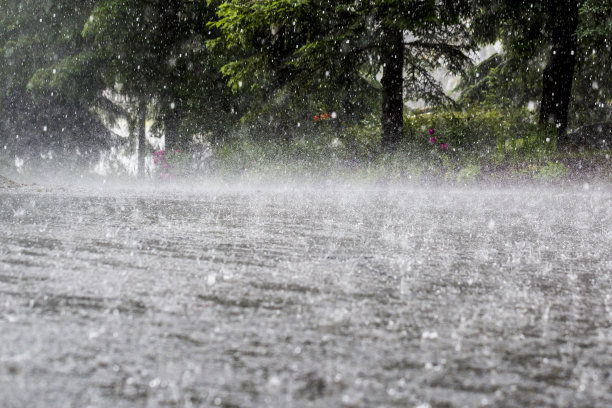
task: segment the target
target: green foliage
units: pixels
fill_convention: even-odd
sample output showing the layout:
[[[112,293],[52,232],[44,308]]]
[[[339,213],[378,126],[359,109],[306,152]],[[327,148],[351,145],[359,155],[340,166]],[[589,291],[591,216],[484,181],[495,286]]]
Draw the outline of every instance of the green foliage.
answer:
[[[583,0],[580,9],[580,14],[583,22],[578,32],[579,37],[587,44],[598,45],[602,41],[604,47],[610,47],[610,35],[612,32],[612,4],[608,2],[596,0]]]
[[[224,53],[213,53],[204,46],[215,32],[206,26],[215,16],[215,7],[206,3],[178,0],[162,1],[128,0],[99,0],[82,30],[83,36],[91,42],[98,68],[104,79],[104,88],[116,88],[115,84],[120,84],[122,94],[137,99],[144,98],[149,100],[149,115],[155,119],[154,129],[159,134],[165,134],[167,147],[187,147],[195,134],[221,134],[229,130],[237,123],[243,102],[242,97],[231,93],[219,69],[227,62]]]
[[[347,148],[354,152],[356,158],[361,159],[372,159],[381,153],[381,138],[380,123],[376,117],[370,116],[355,124],[343,130],[340,135],[340,139]]]
[[[476,162],[488,167],[495,166],[502,166],[510,162],[516,166],[524,161],[540,163],[556,150],[556,137],[554,133],[542,128],[538,125],[534,114],[522,109],[508,109],[502,110],[489,105],[481,105],[460,111],[442,110],[419,113],[407,116],[406,121],[407,138],[409,145],[431,155],[433,151],[439,156],[439,143],[446,143],[449,147],[448,153],[442,156],[452,158],[452,162],[449,166],[455,169]],[[433,150],[429,141],[428,128],[434,128],[438,144]]]
[[[555,133],[540,129],[532,113],[518,109],[502,111],[485,106],[462,111],[439,110],[406,115],[406,142],[396,151],[391,153],[381,150],[379,125],[376,118],[365,119],[346,129],[336,129],[332,122],[304,128],[296,133],[295,138],[285,143],[277,143],[273,138],[263,139],[254,139],[247,133],[241,137],[216,146],[214,156],[222,173],[245,174],[259,173],[272,174],[295,174],[326,175],[332,173],[354,172],[357,177],[376,178],[417,178],[440,177],[464,183],[481,179],[489,172],[498,172],[510,167],[516,172],[531,168],[543,168],[542,172],[552,172],[552,167],[545,167],[555,156]],[[433,126],[438,141],[435,146],[430,145],[428,130]],[[450,149],[445,152],[440,149],[440,143],[447,143]]]
[[[466,9],[464,2],[406,1],[355,2],[351,1],[330,2],[325,0],[309,1],[280,0],[255,2],[243,0],[234,0],[221,3],[218,13],[219,19],[208,26],[218,29],[222,35],[208,43],[214,49],[223,48],[236,52],[236,57],[222,68],[234,90],[246,89],[255,95],[249,117],[266,116],[288,117],[290,122],[298,122],[294,112],[316,112],[313,108],[337,112],[348,127],[366,117],[371,112],[380,112],[381,85],[377,78],[383,63],[381,56],[386,46],[383,33],[386,26],[405,32],[405,57],[403,62],[407,76],[405,95],[410,98],[421,98],[430,102],[448,101],[437,81],[433,80],[432,70],[444,64],[452,72],[460,72],[469,61],[465,53],[472,46],[461,17]],[[281,95],[285,98],[282,107],[273,102]],[[285,138],[284,132],[272,132]]]
[[[503,178],[514,179],[559,180],[568,177],[569,173],[566,162],[588,162],[590,157],[563,156],[555,150],[555,131],[550,134],[539,128],[532,113],[517,109],[504,111],[483,106],[465,111],[439,110],[406,116],[407,132],[412,137],[393,152],[383,151],[378,143],[380,135],[376,118],[363,120],[347,129],[337,129],[332,121],[301,127],[292,140],[280,144],[273,138],[253,138],[250,131],[246,131],[213,146],[213,154],[202,171],[207,171],[214,175],[251,179],[282,180],[324,179],[335,177],[375,181],[405,181],[465,183]],[[433,147],[429,142],[428,129],[433,126],[439,141]],[[451,146],[447,152],[440,150],[440,141],[446,142]]]
[[[534,176],[536,179],[545,180],[557,180],[567,175],[568,171],[567,167],[563,163],[557,162],[550,162],[539,168]]]
[[[376,93],[362,56],[344,51],[327,60],[334,66],[314,64],[312,59],[305,58],[298,61],[299,55],[308,48],[329,56],[334,50],[316,38],[329,30],[333,21],[335,6],[324,2],[267,1],[259,2],[229,1],[219,6],[219,20],[209,25],[219,30],[222,35],[208,43],[214,50],[226,49],[233,54],[233,60],[221,69],[234,90],[249,94],[253,103],[242,121],[263,133],[283,139],[290,137],[288,130],[298,123],[305,124],[319,111],[338,112],[343,121],[351,121],[356,113],[376,109]],[[322,19],[323,13],[330,17],[330,21]]]
[[[49,67],[42,68],[36,71],[30,79],[27,86],[27,90],[38,91],[52,90],[63,94],[75,100],[81,100],[92,102],[98,98],[100,90],[105,89],[105,82],[99,69],[100,65],[104,63],[104,59],[99,55],[90,51],[85,51],[79,54],[67,57]]]
[[[0,0],[0,80],[3,85],[2,92],[7,94],[16,91],[22,92],[36,70],[47,67],[57,60],[79,52],[82,46],[82,41],[80,35],[80,28],[92,9],[94,0],[79,1],[71,0],[58,0],[22,1]]]
[[[476,181],[482,175],[480,166],[477,164],[469,164],[458,171],[457,176],[457,181],[463,183]]]
[[[564,24],[555,17],[553,9],[563,7],[556,2],[542,1],[520,2],[498,0],[493,2],[474,2],[473,33],[474,38],[485,44],[499,40],[505,50],[482,62],[463,77],[457,90],[461,92],[460,101],[463,107],[473,103],[489,103],[499,107],[524,107],[541,99],[543,69],[549,58],[552,31],[555,24]],[[612,56],[612,5],[598,0],[579,1],[579,24],[577,32],[578,46],[576,50],[577,61],[570,107],[570,119],[572,128],[595,122],[607,122],[612,120],[612,77],[607,74]]]
[[[495,53],[490,57],[466,71],[454,92],[459,93],[458,102],[460,106],[468,107],[472,104],[483,104],[501,108],[523,108],[538,101],[542,91],[541,80],[542,76],[543,56],[539,55],[528,61],[505,54]]]
[[[612,121],[612,76],[608,74],[612,65],[612,6],[611,2],[592,0],[584,0],[580,9],[580,25],[577,33],[580,50],[578,68],[574,90],[574,103],[572,109],[572,116],[576,127],[591,123]]]
[[[26,1],[0,0],[0,135],[5,149],[12,154],[22,157],[53,157],[63,155],[63,162],[75,157],[85,162],[91,151],[104,146],[108,133],[83,102],[87,87],[79,88],[79,84],[95,84],[95,78],[88,76],[81,82],[68,81],[62,92],[47,85],[55,79],[51,67],[60,60],[72,58],[84,50],[84,45],[80,32],[96,1],[54,0]]]
[[[226,160],[229,167],[248,168],[253,162],[273,168],[275,161],[311,170],[356,167],[369,174],[437,174],[465,180],[483,177],[490,168],[510,166],[519,171],[529,166],[544,174],[555,172],[548,165],[556,145],[556,136],[538,127],[534,114],[524,109],[542,94],[542,71],[549,57],[552,30],[564,21],[553,21],[555,2],[394,0],[367,1],[289,0],[231,0],[227,1],[155,0],[0,0],[0,149],[7,145],[4,161],[18,154],[44,158],[69,148],[85,155],[111,138],[97,116],[113,119],[123,114],[134,128],[136,101],[145,99],[155,135],[166,135],[167,144],[181,149],[195,139],[211,142],[220,161]],[[608,73],[612,59],[612,5],[596,0],[580,0],[580,24],[578,30],[578,66],[573,88],[572,126],[612,120],[612,77]],[[381,150],[382,85],[380,77],[388,50],[387,31],[401,32],[404,43],[403,72],[405,100],[423,99],[430,107],[446,104],[454,109],[438,109],[406,115],[404,140],[393,154]],[[440,67],[463,75],[457,105],[450,101],[432,74]],[[499,40],[504,50],[470,69],[466,54],[478,43],[484,44]],[[315,122],[312,117],[326,112],[338,115],[335,121]],[[433,126],[439,143],[432,147],[427,131]],[[449,144],[448,153],[439,149],[442,142]]]
[[[224,174],[273,174],[286,176],[291,175],[298,177],[302,175],[320,175],[325,174],[333,168],[338,168],[341,160],[337,153],[343,152],[338,145],[334,144],[334,139],[325,134],[316,138],[305,138],[295,139],[288,143],[280,144],[273,140],[257,141],[247,138],[235,140],[231,142],[216,146],[214,153],[217,164],[217,170]]]
[[[406,117],[407,140],[418,145],[429,146],[428,128],[435,128],[435,135],[440,143],[447,143],[455,151],[479,151],[484,149],[485,153],[495,147],[498,143],[519,134],[525,134],[529,130],[537,127],[534,123],[534,119],[528,112],[520,110],[503,110],[490,106],[474,106],[465,110],[457,111],[444,109],[415,113]]]

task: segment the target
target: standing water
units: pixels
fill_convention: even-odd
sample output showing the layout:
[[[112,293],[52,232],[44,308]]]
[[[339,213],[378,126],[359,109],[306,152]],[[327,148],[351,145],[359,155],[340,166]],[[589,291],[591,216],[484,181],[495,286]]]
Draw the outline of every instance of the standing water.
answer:
[[[374,188],[330,185],[323,187],[274,187],[129,190],[12,188],[0,190],[0,407],[475,407],[612,407],[612,191],[609,186],[466,189],[427,189],[404,186]]]

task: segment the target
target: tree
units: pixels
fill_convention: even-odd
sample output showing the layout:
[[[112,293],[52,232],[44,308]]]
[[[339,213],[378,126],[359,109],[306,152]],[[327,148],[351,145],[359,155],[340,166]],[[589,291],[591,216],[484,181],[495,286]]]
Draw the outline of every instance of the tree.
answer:
[[[151,42],[153,39],[156,21],[151,21],[158,15],[152,7],[139,0],[104,0],[98,1],[89,19],[83,29],[83,35],[92,41],[93,58],[99,58],[102,63],[100,67],[105,80],[104,88],[114,88],[118,83],[122,93],[134,100],[137,143],[138,147],[138,174],[143,177],[146,151],[146,123],[148,103],[158,91],[157,86],[159,82],[159,76],[165,74],[159,71],[165,66],[159,63],[159,57],[152,52]]]
[[[76,93],[45,89],[35,89],[30,82],[38,71],[50,67],[58,61],[83,51],[83,43],[80,32],[93,7],[94,1],[56,0],[26,1],[0,0],[0,133],[4,150],[23,157],[39,157],[40,153],[47,157],[60,157],[87,161],[96,149],[106,146],[108,133],[95,115],[91,113],[81,97]]]
[[[82,29],[83,40],[88,46],[81,52],[59,61],[51,67],[38,73],[40,83],[59,89],[69,89],[78,78],[95,78],[94,85],[90,87],[90,103],[107,110],[115,110],[137,125],[134,134],[139,146],[138,167],[141,175],[146,151],[145,124],[146,118],[155,120],[153,129],[165,135],[165,145],[167,149],[185,148],[189,141],[189,136],[198,133],[207,133],[219,129],[221,125],[237,119],[231,114],[232,108],[238,109],[236,99],[225,87],[225,83],[219,71],[224,59],[210,53],[203,45],[212,31],[205,25],[214,15],[214,9],[205,3],[182,0],[98,0]],[[130,106],[122,110],[108,101],[103,91],[113,89],[131,100]],[[95,67],[95,72],[90,72],[90,67]]]
[[[612,88],[608,77],[601,68],[608,64],[612,56],[609,38],[612,33],[612,6],[604,2],[589,0],[580,1],[570,0],[512,2],[502,1],[476,3],[472,27],[475,38],[482,43],[489,43],[500,39],[505,52],[484,62],[482,66],[464,81],[462,88],[466,99],[481,100],[485,97],[510,102],[515,106],[525,106],[530,100],[539,99],[539,122],[546,126],[551,125],[556,126],[560,147],[569,142],[566,136],[571,117],[576,125],[607,116],[604,111],[609,101]]]
[[[572,111],[572,117],[576,124],[581,125],[596,122],[612,122],[612,76],[608,74],[612,64],[612,3],[595,0],[584,0],[579,11],[579,24],[577,32],[578,42],[577,71]]]
[[[328,93],[345,87],[352,90],[344,95],[364,93],[364,88],[377,88],[380,95],[382,138],[384,148],[393,148],[401,139],[403,131],[403,106],[405,98],[424,99],[430,102],[448,101],[440,86],[432,77],[431,71],[444,64],[451,72],[459,72],[470,62],[465,53],[472,47],[462,16],[468,9],[463,2],[423,0],[362,2],[344,1],[331,2],[323,0],[305,1],[280,0],[255,2],[243,0],[225,1],[219,8],[219,20],[211,25],[221,31],[221,37],[211,45],[223,44],[230,49],[238,49],[246,55],[224,66],[223,70],[234,87],[249,85],[252,90],[271,93],[311,85],[314,77],[320,82],[322,77],[328,83],[313,90],[312,97],[322,100],[326,97],[319,92]],[[350,103],[337,101],[339,105],[350,106]],[[381,81],[373,80],[381,71]],[[339,82],[328,84],[333,78]]]
[[[549,18],[551,47],[548,62],[543,72],[542,83],[542,97],[540,107],[540,124],[554,124],[558,130],[559,140],[561,144],[565,143],[565,137],[568,124],[568,114],[576,62],[577,44],[578,11],[579,5],[576,0],[557,0],[545,2],[544,10]]]
[[[225,62],[225,56],[211,53],[205,46],[205,42],[217,33],[206,26],[214,18],[216,7],[203,1],[197,2],[186,0],[100,0],[92,15],[93,19],[85,26],[84,35],[90,37],[108,62],[114,80],[124,85],[122,92],[129,94],[142,95],[154,101],[157,112],[156,119],[163,124],[168,148],[180,147],[187,141],[179,135],[179,127],[193,115],[201,120],[205,130],[217,129],[223,122],[230,122],[231,111],[240,109],[238,99],[225,90],[226,81],[220,75],[220,68]]]

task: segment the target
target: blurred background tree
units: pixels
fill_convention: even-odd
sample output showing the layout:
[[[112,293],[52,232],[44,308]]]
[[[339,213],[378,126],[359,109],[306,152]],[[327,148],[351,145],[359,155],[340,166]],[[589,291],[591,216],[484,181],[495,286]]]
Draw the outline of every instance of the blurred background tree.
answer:
[[[482,45],[500,41],[504,51],[495,54],[472,69],[464,76],[458,89],[461,93],[460,101],[464,104],[485,102],[500,107],[531,107],[539,109],[539,120],[543,125],[551,124],[555,126],[562,146],[570,141],[566,139],[567,129],[598,121],[609,122],[612,116],[611,101],[612,84],[605,70],[612,60],[610,40],[612,33],[612,6],[605,2],[592,1],[557,0],[552,2],[516,1],[475,2],[472,28],[474,37]]]
[[[81,163],[92,159],[91,151],[111,145],[110,135],[97,116],[89,108],[83,95],[90,88],[84,87],[79,91],[59,92],[49,89],[39,92],[32,92],[29,88],[30,81],[38,70],[51,66],[82,51],[85,45],[80,32],[96,1],[54,0],[20,1],[14,0],[0,0],[0,133],[2,137],[0,148],[21,159],[38,158],[40,154],[52,158],[59,156],[64,160],[72,160]],[[97,77],[91,70],[85,79],[93,87]],[[58,71],[51,71],[52,76]]]
[[[406,99],[421,99],[431,103],[450,102],[432,73],[435,69],[444,66],[451,72],[460,73],[470,63],[466,52],[474,48],[464,18],[469,9],[466,3],[428,0],[364,2],[344,1],[333,2],[319,1],[298,2],[287,0],[260,2],[234,0],[222,3],[219,9],[219,20],[210,25],[221,30],[221,36],[209,43],[214,47],[223,44],[226,48],[246,50],[246,56],[228,63],[221,69],[235,88],[245,86],[260,93],[260,99],[275,101],[280,95],[281,105],[317,112],[309,105],[319,105],[324,109],[338,111],[343,117],[354,118],[358,113],[380,111],[383,147],[392,148],[402,139],[404,103]]]
[[[556,130],[562,145],[567,131],[585,125],[612,121],[612,79],[607,74],[612,56],[612,4],[595,0],[489,1],[382,0],[378,2],[310,0],[223,1],[159,0],[0,0],[0,134],[4,156],[49,157],[59,154],[82,162],[95,161],[98,151],[126,141],[112,131],[112,123],[122,117],[129,122],[131,151],[139,146],[139,168],[143,170],[148,141],[168,149],[186,149],[198,139],[220,146],[236,140],[288,142],[324,132],[353,137],[365,146],[379,146],[379,151],[393,151],[416,134],[414,129],[405,129],[408,101],[422,101],[428,108],[440,106],[456,109],[539,110],[539,122]],[[437,78],[441,71],[462,76],[457,99],[453,101]],[[472,67],[473,51],[498,41],[500,51]],[[334,113],[337,119],[323,126],[313,118]]]

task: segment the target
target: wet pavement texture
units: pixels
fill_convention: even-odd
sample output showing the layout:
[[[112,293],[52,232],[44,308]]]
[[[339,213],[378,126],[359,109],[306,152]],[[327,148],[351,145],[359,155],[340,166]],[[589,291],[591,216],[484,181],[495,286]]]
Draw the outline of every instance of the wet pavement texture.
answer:
[[[9,407],[498,407],[612,407],[612,186],[448,188],[328,186],[246,188],[60,189],[21,188],[0,190],[0,407]]]

